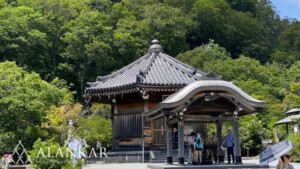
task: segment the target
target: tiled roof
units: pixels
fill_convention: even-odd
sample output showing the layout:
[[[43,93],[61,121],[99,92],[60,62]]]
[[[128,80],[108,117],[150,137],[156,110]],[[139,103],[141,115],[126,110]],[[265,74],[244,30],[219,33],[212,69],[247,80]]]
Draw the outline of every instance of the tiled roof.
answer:
[[[296,114],[298,115],[292,115],[280,120],[275,123],[276,124],[284,124],[291,123],[295,123],[295,119],[300,119],[300,114]]]
[[[298,108],[294,108],[296,109],[292,109],[286,112],[287,115],[295,114],[299,114],[300,113],[300,109]]]
[[[221,80],[202,80],[200,81],[194,82],[186,86],[181,90],[171,95],[153,108],[147,112],[147,116],[154,119],[154,118],[163,116],[162,111],[160,111],[164,109],[168,109],[168,113],[170,113],[172,109],[176,108],[176,111],[181,111],[177,109],[182,105],[186,105],[193,98],[195,94],[206,91],[216,91],[220,92],[218,95],[226,98],[231,101],[235,97],[239,105],[245,113],[252,113],[255,111],[262,110],[266,105],[265,101],[258,100],[252,97],[243,91],[233,83]],[[232,95],[231,97],[227,97],[228,93]],[[186,107],[182,107],[183,110]],[[221,92],[226,93],[225,95]],[[214,96],[214,92],[213,93]]]
[[[138,59],[132,63],[113,73],[109,75],[105,76],[101,76],[97,77],[96,82],[88,83],[91,87],[86,88],[86,92],[95,93],[103,93],[123,90],[134,89],[139,86],[144,87],[182,87],[186,85],[209,76],[210,78],[211,74],[205,73],[179,61],[172,57],[164,53],[162,48],[157,40],[153,40],[147,54]]]

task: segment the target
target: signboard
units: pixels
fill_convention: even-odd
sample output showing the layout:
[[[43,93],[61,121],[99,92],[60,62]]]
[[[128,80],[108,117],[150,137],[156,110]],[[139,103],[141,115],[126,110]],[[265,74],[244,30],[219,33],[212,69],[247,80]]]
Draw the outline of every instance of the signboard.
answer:
[[[272,139],[266,139],[261,141],[263,142],[261,143],[266,144],[271,144],[273,142]]]
[[[300,125],[296,124],[294,126],[294,133],[297,133],[299,128],[299,126]]]

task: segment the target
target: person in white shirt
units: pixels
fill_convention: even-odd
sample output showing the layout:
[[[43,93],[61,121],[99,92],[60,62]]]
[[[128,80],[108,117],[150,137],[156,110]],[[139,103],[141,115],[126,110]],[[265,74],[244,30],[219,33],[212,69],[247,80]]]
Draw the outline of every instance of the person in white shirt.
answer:
[[[188,147],[189,151],[188,162],[189,165],[191,163],[191,159],[193,155],[195,143],[195,133],[193,132],[191,132],[190,136],[188,138]]]

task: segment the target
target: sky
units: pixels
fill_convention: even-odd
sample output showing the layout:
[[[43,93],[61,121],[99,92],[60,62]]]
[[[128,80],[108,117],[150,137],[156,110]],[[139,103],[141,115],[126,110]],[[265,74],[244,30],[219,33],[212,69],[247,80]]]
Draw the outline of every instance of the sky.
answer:
[[[271,0],[271,1],[273,5],[276,9],[277,10],[280,17],[283,18],[287,17],[290,18],[296,18],[299,22],[300,20],[300,0]]]

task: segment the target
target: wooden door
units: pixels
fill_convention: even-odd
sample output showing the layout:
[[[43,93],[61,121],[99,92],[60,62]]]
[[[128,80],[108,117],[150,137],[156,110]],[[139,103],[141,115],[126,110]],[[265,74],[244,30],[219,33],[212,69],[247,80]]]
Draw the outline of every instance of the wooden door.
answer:
[[[153,120],[153,144],[156,146],[162,146],[166,144],[166,120],[164,117],[159,119]]]

